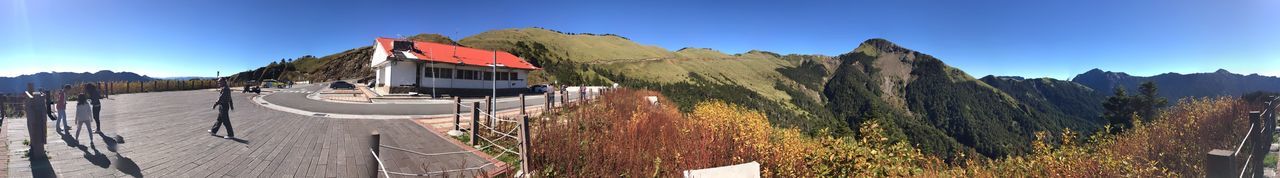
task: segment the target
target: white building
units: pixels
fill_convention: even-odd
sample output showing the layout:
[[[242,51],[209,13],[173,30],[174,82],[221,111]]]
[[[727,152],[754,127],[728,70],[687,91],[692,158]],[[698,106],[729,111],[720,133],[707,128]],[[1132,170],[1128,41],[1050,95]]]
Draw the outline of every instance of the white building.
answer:
[[[377,38],[374,45],[375,49],[370,62],[371,67],[376,73],[376,79],[372,87],[374,91],[384,95],[389,94],[415,92],[428,95],[472,96],[491,95],[495,79],[498,94],[513,94],[527,90],[527,77],[529,72],[540,69],[523,59],[506,52],[477,49],[436,43],[387,38]],[[496,61],[497,75],[493,75],[495,59]]]

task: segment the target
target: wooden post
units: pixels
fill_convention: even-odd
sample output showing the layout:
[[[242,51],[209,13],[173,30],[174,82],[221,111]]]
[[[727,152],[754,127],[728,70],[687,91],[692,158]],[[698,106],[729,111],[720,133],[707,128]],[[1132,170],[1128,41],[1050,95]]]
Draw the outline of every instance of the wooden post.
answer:
[[[1269,144],[1266,140],[1272,136],[1266,132],[1267,126],[1261,117],[1262,113],[1261,111],[1250,111],[1249,115],[1252,122],[1258,126],[1257,130],[1249,130],[1257,135],[1252,135],[1248,138],[1251,143],[1252,149],[1250,149],[1252,157],[1248,164],[1243,166],[1249,166],[1250,174],[1255,175],[1262,175],[1262,169],[1263,167],[1261,163],[1268,151]]]
[[[470,137],[469,141],[472,146],[477,146],[478,141],[477,143],[478,136],[477,132],[479,127],[478,128],[479,114],[480,109],[479,106],[479,102],[477,101],[478,102],[473,102],[472,113],[472,119],[469,132],[470,132]]]
[[[379,167],[379,163],[376,156],[380,156],[380,135],[376,130],[371,133],[371,138],[369,141],[369,145],[373,155],[370,158],[371,161],[369,167],[370,177],[374,178],[378,178]]]
[[[1228,150],[1214,149],[1207,153],[1207,157],[1204,162],[1205,170],[1205,177],[1238,177],[1238,170],[1235,166],[1232,157],[1233,152]]]
[[[494,121],[493,104],[492,96],[486,96],[484,101],[486,102],[486,107],[487,111],[485,115],[486,121],[485,125],[492,131],[492,126],[494,125]]]
[[[34,83],[28,83],[28,92],[31,93],[31,97],[23,96],[22,97],[26,98],[24,106],[25,114],[27,122],[29,141],[28,145],[29,147],[29,157],[34,158],[45,158],[45,144],[47,140],[47,132],[46,128],[47,118],[47,108],[48,104],[46,101],[47,94],[35,94]]]
[[[529,132],[529,127],[528,122],[529,118],[526,114],[526,116],[521,117],[519,128],[520,126],[519,140],[520,138],[520,146],[519,150],[520,152],[519,156],[520,156],[521,173],[528,177],[530,168],[529,163],[529,147],[530,143]]]
[[[519,94],[520,108],[520,115],[525,115],[527,114],[525,104],[525,94]]]
[[[462,104],[459,97],[455,96],[453,96],[455,103],[455,115],[454,123],[455,127],[454,130],[460,131],[460,120],[461,108]]]

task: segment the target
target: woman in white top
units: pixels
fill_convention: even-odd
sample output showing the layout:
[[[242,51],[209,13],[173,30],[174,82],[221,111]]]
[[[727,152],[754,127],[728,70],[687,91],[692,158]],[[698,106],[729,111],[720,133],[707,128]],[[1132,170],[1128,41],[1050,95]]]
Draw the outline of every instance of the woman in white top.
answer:
[[[77,103],[76,108],[76,116],[75,120],[77,124],[77,130],[76,134],[74,138],[77,140],[82,127],[88,127],[93,120],[92,109],[88,102],[86,100],[86,96],[84,93],[80,93],[76,99]],[[90,144],[93,144],[93,128],[87,128],[89,134]]]

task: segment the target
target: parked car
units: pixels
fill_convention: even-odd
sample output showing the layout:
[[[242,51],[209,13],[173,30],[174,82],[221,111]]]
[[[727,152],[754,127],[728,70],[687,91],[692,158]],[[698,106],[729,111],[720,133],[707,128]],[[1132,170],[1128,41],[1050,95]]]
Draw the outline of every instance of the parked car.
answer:
[[[354,89],[355,87],[354,85],[344,81],[337,81],[335,82],[331,83],[329,87],[332,89]]]
[[[546,85],[534,85],[529,87],[529,92],[536,93],[544,93],[548,91],[549,91],[549,87]]]
[[[272,79],[267,79],[263,81],[260,86],[262,87],[269,88],[283,88],[282,82]]]

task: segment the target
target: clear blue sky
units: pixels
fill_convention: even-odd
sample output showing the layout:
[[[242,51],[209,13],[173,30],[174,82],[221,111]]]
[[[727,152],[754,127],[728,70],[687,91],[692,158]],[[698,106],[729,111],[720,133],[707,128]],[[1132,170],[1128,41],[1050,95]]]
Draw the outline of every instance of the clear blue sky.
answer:
[[[373,43],[373,37],[438,33],[457,39],[488,30],[538,26],[569,32],[611,33],[623,35],[638,42],[673,49],[690,46],[714,48],[731,54],[756,49],[785,53],[837,55],[848,51],[867,38],[886,38],[901,45],[933,55],[976,76],[992,74],[1065,79],[1093,68],[1147,75],[1169,72],[1211,72],[1221,67],[1233,72],[1280,75],[1280,0],[1223,0],[1201,1],[1162,0],[972,1],[814,1],[810,2],[748,1],[632,1],[584,1],[562,2],[522,1],[293,1],[183,0],[179,1],[95,0],[6,0],[0,7],[0,77],[46,71],[90,71],[103,70],[132,71],[156,77],[183,76],[213,76],[215,71],[236,72],[263,65],[271,61],[310,54],[322,56]]]

